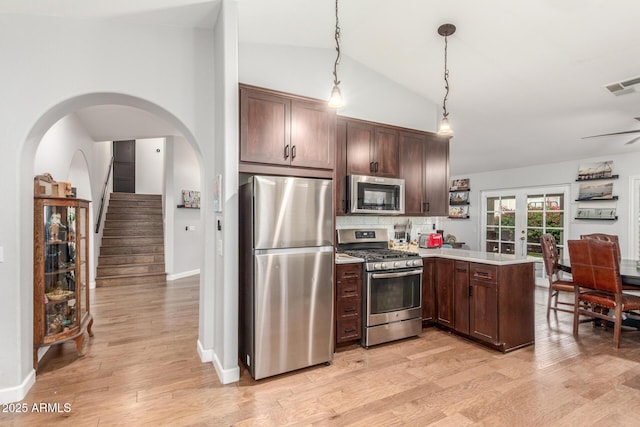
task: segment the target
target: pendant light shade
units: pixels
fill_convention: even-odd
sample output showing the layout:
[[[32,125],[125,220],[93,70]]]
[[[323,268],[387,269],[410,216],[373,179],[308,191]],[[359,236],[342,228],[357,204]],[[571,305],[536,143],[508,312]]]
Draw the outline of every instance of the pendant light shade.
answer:
[[[438,34],[444,37],[445,42],[444,57],[444,67],[445,95],[443,101],[443,116],[438,130],[438,134],[444,136],[453,136],[453,131],[449,123],[447,107],[446,105],[450,88],[449,83],[449,71],[447,65],[447,53],[448,41],[447,37],[455,33],[456,27],[452,24],[443,24],[438,29]]]
[[[340,91],[339,86],[340,82],[337,75],[337,67],[339,63],[341,55],[340,46],[340,31],[338,15],[338,0],[336,0],[335,5],[335,17],[336,19],[334,36],[336,44],[336,51],[337,53],[333,68],[334,84],[328,104],[331,108],[336,108],[340,107],[344,105],[344,100]]]

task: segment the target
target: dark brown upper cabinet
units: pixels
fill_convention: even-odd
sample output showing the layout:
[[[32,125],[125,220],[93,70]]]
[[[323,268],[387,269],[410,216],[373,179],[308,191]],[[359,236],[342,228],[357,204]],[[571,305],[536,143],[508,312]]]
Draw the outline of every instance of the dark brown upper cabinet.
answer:
[[[333,170],[335,159],[335,110],[329,108],[325,102],[246,85],[240,85],[240,171],[265,173],[264,165]]]
[[[391,127],[379,126],[372,123],[348,119],[346,134],[346,153],[347,175],[372,175],[386,177],[397,178],[399,173],[398,131]]]
[[[430,133],[401,130],[399,134],[399,147],[400,169],[399,177],[405,180],[405,215],[416,216],[448,216],[449,149],[449,140]]]

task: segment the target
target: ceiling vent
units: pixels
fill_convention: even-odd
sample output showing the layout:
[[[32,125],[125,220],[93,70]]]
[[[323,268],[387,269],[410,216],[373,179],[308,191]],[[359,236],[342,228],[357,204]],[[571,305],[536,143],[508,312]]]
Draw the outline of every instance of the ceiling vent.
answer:
[[[613,83],[605,86],[607,90],[608,90],[614,95],[619,96],[635,92],[636,90],[636,86],[640,84],[640,77],[634,77],[636,78],[629,79],[625,81]]]

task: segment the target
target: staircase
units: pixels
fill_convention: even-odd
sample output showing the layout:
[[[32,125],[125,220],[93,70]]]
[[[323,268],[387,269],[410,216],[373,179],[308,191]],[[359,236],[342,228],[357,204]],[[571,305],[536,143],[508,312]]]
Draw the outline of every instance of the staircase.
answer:
[[[166,280],[164,257],[164,239],[163,230],[162,199],[161,195],[156,195],[125,193],[111,193],[105,221],[96,277],[96,287],[155,283],[164,284]]]

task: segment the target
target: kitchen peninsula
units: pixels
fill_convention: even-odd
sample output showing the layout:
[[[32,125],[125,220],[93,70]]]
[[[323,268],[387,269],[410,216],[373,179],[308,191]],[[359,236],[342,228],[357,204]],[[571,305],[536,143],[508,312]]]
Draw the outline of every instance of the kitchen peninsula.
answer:
[[[534,343],[534,293],[535,283],[534,272],[535,258],[521,256],[454,249],[419,249],[414,247],[410,252],[417,252],[422,259],[423,268],[422,285],[422,320],[424,326],[434,325],[502,352],[508,352]],[[339,256],[337,262],[340,267],[337,271],[343,269],[342,264],[358,261]],[[349,264],[349,269],[354,270],[353,264]]]

